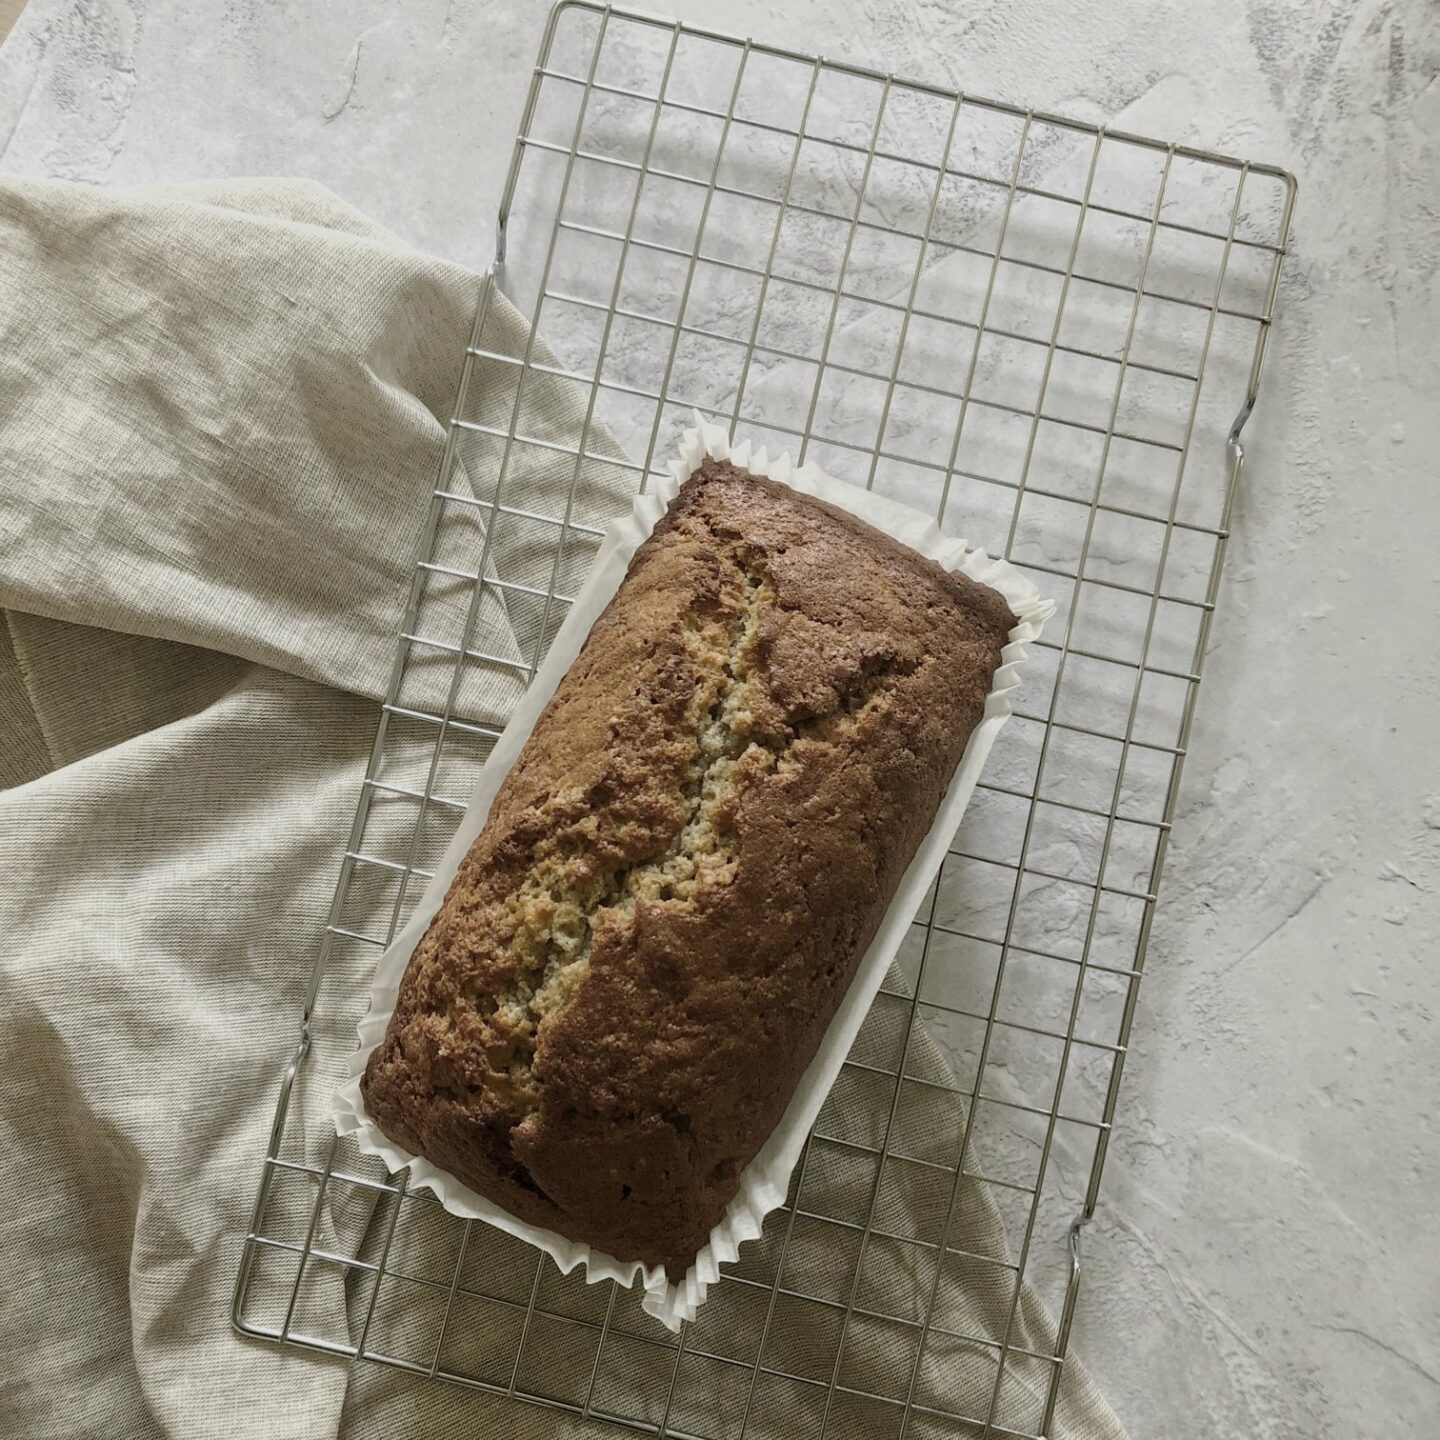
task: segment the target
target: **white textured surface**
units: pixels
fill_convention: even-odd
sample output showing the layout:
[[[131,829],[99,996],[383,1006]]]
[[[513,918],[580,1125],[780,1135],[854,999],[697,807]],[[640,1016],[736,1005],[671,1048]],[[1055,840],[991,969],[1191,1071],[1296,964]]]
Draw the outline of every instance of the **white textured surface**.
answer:
[[[964,7],[904,0],[676,3],[685,17],[845,55],[992,94],[1289,165],[1302,182],[1294,242],[1231,551],[1102,1204],[1089,1237],[1077,1342],[1137,1438],[1432,1436],[1440,1406],[1440,965],[1440,779],[1435,615],[1440,603],[1440,79],[1440,32],[1428,0],[1166,6],[981,0]],[[0,137],[8,170],[107,182],[273,173],[316,177],[420,246],[478,266],[490,258],[494,206],[544,13],[541,4],[366,0],[328,8],[206,0],[187,6],[34,0],[0,54]]]

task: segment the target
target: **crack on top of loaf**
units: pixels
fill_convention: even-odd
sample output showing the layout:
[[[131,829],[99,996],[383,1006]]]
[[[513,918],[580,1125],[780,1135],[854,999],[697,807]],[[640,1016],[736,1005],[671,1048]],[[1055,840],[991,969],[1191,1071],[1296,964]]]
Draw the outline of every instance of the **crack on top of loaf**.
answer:
[[[703,704],[708,686],[697,686],[697,710],[691,720],[696,750],[678,796],[681,821],[665,846],[649,857],[596,873],[571,863],[562,846],[536,861],[507,905],[514,927],[511,946],[518,962],[513,980],[497,998],[490,1027],[496,1038],[488,1057],[495,1077],[503,1077],[513,1102],[524,1113],[538,1108],[542,1083],[534,1068],[544,1023],[569,1004],[589,968],[598,916],[606,910],[630,918],[638,902],[686,898],[699,882],[735,861],[735,846],[719,821],[719,811],[734,792],[734,764],[748,743],[748,688],[754,673],[754,650],[761,610],[774,593],[746,550],[727,543],[718,552],[727,573],[722,591],[728,616],[722,627],[693,609],[682,619],[681,638],[699,677],[715,676],[712,696]]]
[[[720,880],[736,861],[735,837],[723,820],[723,811],[736,790],[735,765],[749,743],[749,688],[754,675],[754,653],[761,609],[774,592],[748,552],[731,546],[725,557],[733,567],[731,591],[735,609],[722,646],[715,643],[712,627],[701,624],[692,610],[682,625],[683,640],[699,675],[719,671],[715,696],[694,721],[696,751],[681,789],[682,822],[667,847],[654,856],[613,870],[603,877],[597,893],[580,917],[580,932],[574,942],[552,946],[537,985],[527,1000],[529,1041],[525,1055],[537,1101],[540,1084],[532,1069],[543,1023],[567,1004],[589,968],[597,916],[607,910],[630,920],[638,903],[686,899],[703,880]]]

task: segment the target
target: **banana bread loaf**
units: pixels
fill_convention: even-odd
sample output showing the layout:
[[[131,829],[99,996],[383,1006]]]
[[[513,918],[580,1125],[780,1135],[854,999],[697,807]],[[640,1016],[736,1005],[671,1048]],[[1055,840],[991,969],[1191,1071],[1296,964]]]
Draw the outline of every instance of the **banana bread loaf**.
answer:
[[[944,569],[837,508],[711,459],[687,483],[644,545],[534,729],[407,970],[386,1036],[371,1056],[361,1082],[369,1115],[386,1135],[526,1221],[681,1279],[736,1192],[739,1174],[771,1133],[824,1034],[981,716],[1014,617],[998,592]]]

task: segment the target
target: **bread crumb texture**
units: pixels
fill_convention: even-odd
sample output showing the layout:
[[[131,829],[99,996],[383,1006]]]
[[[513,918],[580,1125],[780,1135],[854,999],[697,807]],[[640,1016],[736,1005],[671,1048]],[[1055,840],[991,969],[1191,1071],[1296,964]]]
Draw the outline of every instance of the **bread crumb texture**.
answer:
[[[998,593],[939,567],[842,511],[721,462],[708,461],[685,485],[645,545],[534,729],[407,970],[391,1023],[362,1080],[368,1111],[384,1133],[520,1217],[623,1259],[662,1265],[680,1279],[735,1194],[740,1172],[768,1137],[817,1048],[978,721],[1014,617]]]

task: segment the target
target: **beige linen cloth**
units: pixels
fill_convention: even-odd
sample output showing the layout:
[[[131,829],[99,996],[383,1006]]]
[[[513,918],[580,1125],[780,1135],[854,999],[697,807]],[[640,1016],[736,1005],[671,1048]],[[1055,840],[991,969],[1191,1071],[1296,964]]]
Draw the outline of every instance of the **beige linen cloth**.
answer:
[[[241,1338],[230,1329],[230,1297],[276,1098],[388,678],[416,533],[436,471],[480,284],[474,273],[415,253],[315,185],[273,182],[115,190],[0,179],[0,1039],[0,1435],[22,1437],[578,1436],[619,1431],[480,1392]],[[360,973],[329,995],[328,1068],[299,1096],[290,1132],[315,1164],[325,1152],[324,1106],[364,994]],[[920,1383],[984,1409],[990,1390],[977,1348],[936,1336],[922,1360]],[[1054,1435],[1119,1440],[1123,1433],[1081,1366],[1067,1366]],[[1004,1331],[1009,1291],[977,1270],[973,1290],[946,1283],[947,1324],[977,1336]],[[762,1393],[746,1433],[797,1440],[820,1431],[819,1390],[790,1401]],[[609,1409],[641,1414],[638,1392],[669,1376],[670,1355],[604,1364]],[[1007,1243],[994,1208],[962,1190],[950,1243],[986,1254]],[[737,1417],[687,1368],[683,1429],[733,1436]],[[914,1358],[885,1335],[853,1332],[849,1346],[892,1394]],[[828,1372],[835,1346],[794,1325],[765,1365]],[[337,1282],[306,1297],[336,1334],[354,1333],[363,1289]],[[854,1097],[834,1098],[830,1131],[874,1144],[885,1114]],[[785,1284],[814,1295],[846,1274],[798,1243]],[[479,617],[486,643],[524,656],[538,638],[501,610]],[[505,1350],[479,1302],[453,1329],[462,1351]],[[569,474],[517,469],[511,497],[542,509]],[[894,1412],[850,1408],[831,1417],[831,1434],[894,1433]],[[1012,1338],[1043,1352],[1051,1322],[1027,1292]],[[1017,1365],[998,1419],[1023,1413],[1045,1373]],[[815,1164],[806,1194],[822,1207],[853,1181]],[[907,1294],[878,1297],[896,1317],[921,1308],[930,1276],[917,1271]],[[524,327],[502,303],[486,343],[521,345]],[[497,682],[471,706],[501,721],[516,691]],[[943,1079],[940,1053],[917,1033],[911,1070]],[[918,1412],[910,1433],[938,1437],[980,1433]],[[338,1196],[319,1233],[339,1245],[353,1219]],[[601,472],[587,503],[618,509],[629,497]],[[960,1106],[943,1095],[931,1120],[935,1136],[953,1133]],[[520,541],[495,539],[496,569],[529,563]],[[578,434],[579,417],[553,398],[545,423]]]

